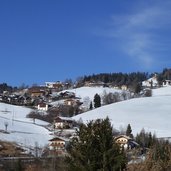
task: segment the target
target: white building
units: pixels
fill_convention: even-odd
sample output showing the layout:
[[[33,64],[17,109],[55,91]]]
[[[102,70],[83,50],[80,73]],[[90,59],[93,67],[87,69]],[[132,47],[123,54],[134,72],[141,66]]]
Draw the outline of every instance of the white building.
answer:
[[[49,110],[48,109],[48,104],[44,103],[40,103],[39,105],[38,103],[38,110],[45,111]]]

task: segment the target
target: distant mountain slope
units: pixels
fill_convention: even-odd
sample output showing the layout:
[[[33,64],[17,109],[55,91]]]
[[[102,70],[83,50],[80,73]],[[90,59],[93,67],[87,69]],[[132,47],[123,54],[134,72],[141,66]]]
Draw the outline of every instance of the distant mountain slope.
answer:
[[[26,116],[31,110],[31,109],[24,107],[10,105],[8,104],[0,103],[0,131],[1,131],[0,135],[0,139],[12,142],[16,142],[21,145],[28,147],[34,147],[36,142],[39,146],[43,146],[47,144],[49,139],[51,138],[50,133],[48,130],[43,127],[49,123],[41,121],[36,119],[35,124],[34,124],[32,119],[28,118],[26,118]],[[5,131],[5,122],[8,126],[7,125],[7,130],[8,134],[3,132]]]
[[[104,118],[107,116],[109,117],[115,129],[120,129],[120,127],[125,127],[130,123],[132,127],[133,131],[134,134],[138,133],[144,127],[146,131],[150,131],[153,133],[157,133],[155,134],[159,137],[171,137],[171,123],[170,125],[171,117],[171,87],[162,87],[164,88],[154,89],[153,92],[154,96],[150,97],[141,98],[137,98],[113,104],[98,108],[88,112],[72,117],[76,120],[79,120],[81,118],[85,123],[89,120],[93,120],[99,118]]]

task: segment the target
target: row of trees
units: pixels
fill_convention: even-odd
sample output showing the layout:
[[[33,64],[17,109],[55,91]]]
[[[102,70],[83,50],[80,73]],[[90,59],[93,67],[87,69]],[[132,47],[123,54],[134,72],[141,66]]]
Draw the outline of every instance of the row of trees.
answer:
[[[28,88],[28,85],[26,85],[23,83],[22,82],[21,86],[16,87],[15,85],[14,87],[9,85],[6,83],[1,83],[0,86],[0,91],[1,95],[4,91],[6,91],[10,93],[14,92],[18,90],[22,90],[23,89]]]
[[[113,83],[113,84],[118,86],[125,85],[132,85],[132,83],[137,83],[141,82],[145,80],[149,77],[149,74],[144,72],[139,72],[127,73],[123,73],[119,72],[121,73],[106,73],[96,74],[95,76],[95,74],[87,76],[84,76],[82,80],[84,82],[89,81],[100,82],[109,83]]]
[[[95,74],[87,76],[82,77],[84,78],[78,79],[80,80],[78,81],[83,83],[87,81],[98,82],[111,83],[118,86],[124,85],[131,86],[131,87],[137,84],[142,82],[142,81],[146,80],[151,77],[154,76],[154,73],[142,72],[123,73],[122,73],[121,72],[119,73],[107,73]],[[165,68],[164,68],[162,72],[158,73],[155,74],[157,74],[157,78],[160,85],[162,85],[162,82],[165,80],[171,80],[171,69]]]
[[[163,69],[163,70],[160,74],[159,72],[157,78],[160,86],[161,84],[162,86],[163,81],[167,80],[171,80],[171,69],[168,69],[167,68]]]
[[[131,87],[137,84],[138,84],[154,75],[154,73],[149,74],[148,72],[140,72],[124,73],[120,72],[118,73],[102,73],[98,74],[88,75],[81,77],[77,78],[76,82],[71,79],[67,79],[63,82],[69,85],[68,89],[70,87],[71,87],[76,84],[79,85],[84,85],[85,81],[98,82],[111,83],[116,86],[126,85]],[[165,68],[161,73],[157,73],[157,78],[160,85],[165,80],[171,80],[171,69]],[[7,91],[11,92],[16,90],[19,89],[21,90],[22,89],[30,87],[28,86],[23,83],[18,87],[14,87],[10,86],[5,83],[1,83],[0,86],[0,93],[4,92],[2,91]],[[37,84],[33,84],[32,86],[37,86]]]
[[[0,91],[1,95],[4,91],[12,92],[16,90],[17,88],[18,87],[14,87],[7,85],[9,84],[3,83],[1,84],[0,85]]]

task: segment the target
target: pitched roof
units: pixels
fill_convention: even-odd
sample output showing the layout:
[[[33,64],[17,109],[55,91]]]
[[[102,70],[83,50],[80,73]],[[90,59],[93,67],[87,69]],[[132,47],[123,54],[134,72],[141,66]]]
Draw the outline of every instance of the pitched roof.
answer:
[[[50,141],[66,141],[64,142],[69,141],[68,139],[61,137],[55,137],[49,140]]]
[[[56,121],[62,120],[61,121],[63,120],[64,121],[73,121],[71,122],[75,121],[71,118],[69,117],[59,117],[59,116],[55,118],[55,122]]]
[[[128,140],[132,140],[133,139],[128,136],[124,135],[120,135],[116,137],[114,137],[115,140],[120,138],[124,138]]]

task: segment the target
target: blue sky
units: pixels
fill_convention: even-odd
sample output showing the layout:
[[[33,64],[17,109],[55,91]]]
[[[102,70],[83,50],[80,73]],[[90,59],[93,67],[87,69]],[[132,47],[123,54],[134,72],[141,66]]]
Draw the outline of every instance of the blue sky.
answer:
[[[31,85],[35,83],[42,84],[46,81],[62,81],[68,78],[76,79],[77,77],[89,74],[112,72],[134,72],[138,71],[149,72],[160,72],[165,68],[170,68],[171,62],[171,0],[138,0],[134,1],[116,0],[59,0],[6,0],[0,2],[0,57],[1,61],[0,74],[0,83],[6,82],[11,85],[20,86],[23,82],[27,85]]]

